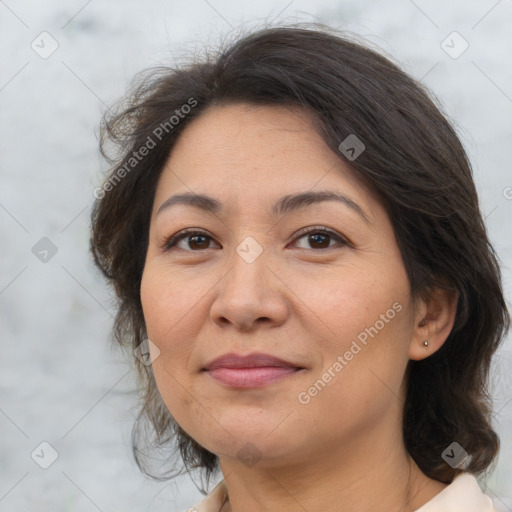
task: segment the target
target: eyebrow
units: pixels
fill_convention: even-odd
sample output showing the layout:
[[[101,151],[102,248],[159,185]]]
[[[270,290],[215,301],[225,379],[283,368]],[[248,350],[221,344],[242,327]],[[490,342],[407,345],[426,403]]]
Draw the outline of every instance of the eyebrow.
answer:
[[[282,197],[274,204],[271,211],[273,215],[280,215],[301,209],[313,204],[328,201],[335,201],[340,202],[360,215],[366,223],[371,224],[368,216],[360,206],[350,198],[341,193],[327,190],[325,191],[311,191],[293,194]],[[173,195],[161,204],[156,214],[157,215],[162,211],[176,205],[180,204],[192,206],[215,214],[219,213],[223,207],[222,203],[216,199],[203,194],[187,193]]]

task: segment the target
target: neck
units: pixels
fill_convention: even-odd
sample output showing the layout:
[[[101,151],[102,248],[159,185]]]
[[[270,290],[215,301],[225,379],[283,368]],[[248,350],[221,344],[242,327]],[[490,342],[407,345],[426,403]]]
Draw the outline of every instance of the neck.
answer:
[[[262,512],[296,512],[305,510],[309,512],[348,511],[370,512],[396,510],[403,512],[414,512],[444,489],[446,485],[425,476],[407,453],[401,440],[382,445],[377,436],[366,436],[362,439],[340,444],[337,450],[330,449],[322,454],[316,450],[314,463],[311,454],[300,463],[286,466],[263,465],[261,461],[251,468],[245,467],[238,461],[220,459],[220,463],[230,499],[221,512],[243,512],[247,510]]]

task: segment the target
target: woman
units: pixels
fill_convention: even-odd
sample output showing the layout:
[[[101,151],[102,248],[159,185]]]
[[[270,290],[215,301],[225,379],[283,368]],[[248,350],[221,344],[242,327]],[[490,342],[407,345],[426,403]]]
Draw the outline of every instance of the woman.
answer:
[[[114,286],[120,303],[115,325],[116,339],[134,353],[144,399],[134,431],[134,453],[140,468],[148,473],[149,454],[140,449],[150,424],[156,447],[177,446],[187,469],[200,468],[207,480],[221,472],[223,479],[193,511],[266,511],[373,510],[486,512],[493,510],[491,499],[482,493],[474,477],[492,467],[500,441],[491,426],[487,380],[491,358],[510,324],[496,256],[487,238],[467,157],[453,129],[420,85],[383,56],[322,26],[267,28],[239,39],[217,54],[176,69],[162,69],[143,75],[132,93],[104,123],[102,145],[115,143],[119,149],[104,185],[96,191],[91,247],[97,265]]]

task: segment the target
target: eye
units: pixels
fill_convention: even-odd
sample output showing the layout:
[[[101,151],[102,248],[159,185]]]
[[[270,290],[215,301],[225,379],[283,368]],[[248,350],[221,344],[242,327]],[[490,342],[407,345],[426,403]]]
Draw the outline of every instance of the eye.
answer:
[[[188,228],[170,237],[165,243],[162,248],[164,251],[168,251],[175,247],[186,251],[195,252],[211,248],[210,244],[213,238],[203,231],[197,230],[193,228]],[[310,247],[299,247],[306,249],[329,249],[336,245],[331,243],[336,241],[339,246],[346,246],[351,244],[340,235],[334,231],[324,227],[303,228],[299,233],[299,236],[294,238],[294,241],[306,240],[305,244],[310,244]]]
[[[316,249],[327,249],[332,247],[337,244],[331,245],[329,244],[334,241],[341,246],[350,245],[342,236],[331,230],[323,227],[316,227],[312,228],[305,228],[309,231],[298,233],[302,236],[294,239],[299,241],[306,238],[306,244],[310,244],[310,247],[300,247],[307,249],[311,248]]]
[[[193,252],[210,248],[208,243],[214,239],[204,232],[189,228],[177,233],[169,238],[164,244],[163,249],[167,251],[176,246],[177,247],[184,250],[189,250]],[[180,248],[179,244],[183,241],[184,243]]]

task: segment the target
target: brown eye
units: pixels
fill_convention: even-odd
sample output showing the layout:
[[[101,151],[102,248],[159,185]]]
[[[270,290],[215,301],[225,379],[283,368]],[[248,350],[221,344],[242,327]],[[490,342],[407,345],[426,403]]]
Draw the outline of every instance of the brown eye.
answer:
[[[194,249],[204,249],[208,247],[209,243],[209,237],[207,237],[203,235],[192,235],[194,236],[185,237],[188,238],[188,244],[189,248]]]
[[[175,247],[185,250],[185,251],[196,252],[210,248],[210,244],[213,240],[210,236],[203,232],[194,230],[185,230],[174,235],[167,240],[163,248],[165,251],[170,250]]]
[[[312,234],[308,235],[308,243],[312,244],[313,249],[314,248],[325,248],[329,247],[330,239],[331,239],[330,235],[323,233],[315,233],[317,234]]]
[[[348,245],[346,241],[339,235],[333,231],[324,228],[320,229],[311,229],[307,232],[295,239],[297,240],[306,239],[306,243],[310,246],[300,247],[306,249],[327,249],[333,247],[336,243],[331,246],[331,242],[337,242],[340,246]]]

